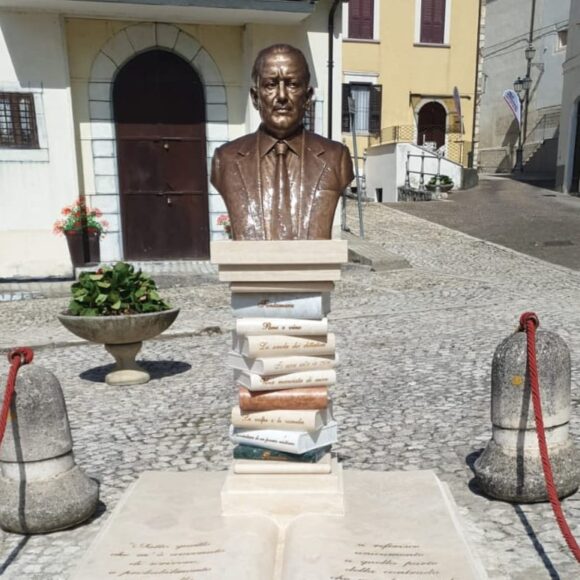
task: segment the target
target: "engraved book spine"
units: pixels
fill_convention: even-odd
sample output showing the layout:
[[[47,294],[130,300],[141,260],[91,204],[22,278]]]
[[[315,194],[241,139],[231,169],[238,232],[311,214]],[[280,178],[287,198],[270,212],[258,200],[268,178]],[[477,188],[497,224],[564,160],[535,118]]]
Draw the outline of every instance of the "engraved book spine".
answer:
[[[289,318],[240,318],[236,320],[236,334],[245,336],[268,335],[307,336],[312,335],[317,336],[326,335],[328,332],[328,322],[326,318],[319,320],[312,320]]]
[[[328,388],[324,387],[299,388],[283,390],[267,391],[253,393],[244,387],[239,387],[239,405],[241,410],[246,412],[255,411],[282,410],[311,410],[324,409],[328,407],[330,401],[328,393]]]
[[[339,362],[339,358],[338,354],[323,357],[294,355],[283,357],[259,358],[253,358],[245,357],[238,353],[231,351],[228,356],[228,363],[231,368],[249,373],[255,373],[261,375],[278,375],[299,372],[317,370],[325,370],[335,368]]]
[[[335,351],[335,336],[332,332],[325,336],[311,336],[305,337],[280,335],[260,336],[239,336],[234,331],[233,336],[232,349],[245,356],[259,358],[278,357],[282,355],[306,355],[319,356],[334,355]]]
[[[336,383],[336,372],[333,370],[323,370],[321,371],[310,371],[263,377],[254,373],[247,374],[240,371],[234,371],[234,378],[237,383],[246,387],[252,391],[260,391],[280,389],[286,389],[302,387],[331,386]]]
[[[330,310],[330,292],[322,293],[252,293],[244,294],[238,293],[232,294],[231,302],[234,318],[261,318],[265,317],[272,318],[286,318],[320,320],[326,317]]]
[[[310,450],[330,445],[337,441],[337,425],[336,421],[331,421],[326,425],[315,432],[297,431],[288,431],[267,429],[259,430],[249,430],[237,428],[233,426],[230,427],[230,438],[235,444],[246,443],[251,445],[284,451],[292,453],[303,453]]]
[[[327,423],[331,417],[329,409],[323,410],[276,410],[260,412],[242,412],[238,405],[232,409],[231,420],[231,424],[237,427],[248,429],[271,429],[305,431],[314,431],[319,429]]]

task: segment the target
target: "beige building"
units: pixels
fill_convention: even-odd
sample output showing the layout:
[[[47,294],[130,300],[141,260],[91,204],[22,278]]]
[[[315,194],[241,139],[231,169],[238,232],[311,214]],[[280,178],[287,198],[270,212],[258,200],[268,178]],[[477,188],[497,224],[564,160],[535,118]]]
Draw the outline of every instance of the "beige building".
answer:
[[[300,47],[309,61],[316,95],[311,127],[324,135],[331,128],[340,136],[340,97],[332,112],[328,107],[329,69],[339,98],[341,75],[340,0],[251,0],[183,0],[156,2],[145,0],[102,1],[68,0],[0,0],[0,278],[66,276],[73,271],[64,238],[52,234],[52,227],[62,208],[81,195],[101,210],[111,227],[100,243],[101,261],[208,259],[209,241],[225,235],[217,220],[226,207],[208,181],[210,160],[217,146],[256,129],[260,120],[248,97],[251,65],[259,49],[281,41]],[[329,35],[329,13],[335,14],[334,35]],[[333,50],[334,69],[328,66],[330,46]]]
[[[351,95],[356,103],[355,121],[359,158],[369,149],[380,144],[410,143],[438,151],[451,160],[466,166],[473,150],[475,96],[480,0],[391,0],[387,3],[376,0],[350,0],[343,13],[343,104]],[[352,147],[351,120],[348,109],[343,105],[343,140]]]

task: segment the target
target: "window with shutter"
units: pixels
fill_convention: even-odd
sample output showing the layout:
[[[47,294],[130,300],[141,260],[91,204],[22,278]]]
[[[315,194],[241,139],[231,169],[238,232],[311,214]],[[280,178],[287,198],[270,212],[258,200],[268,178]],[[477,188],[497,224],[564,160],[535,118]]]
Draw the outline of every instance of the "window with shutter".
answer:
[[[351,116],[348,105],[348,98],[352,96],[354,103],[354,125],[355,129],[358,134],[380,134],[381,122],[382,85],[377,85],[366,83],[351,83],[342,85],[342,132],[351,132]]]
[[[420,43],[439,44],[443,44],[445,36],[445,24],[446,0],[422,0],[421,5],[421,18]]]
[[[380,134],[381,128],[381,119],[382,97],[382,85],[372,85],[370,88],[370,97],[369,120],[369,133],[375,135]]]
[[[374,0],[350,0],[348,4],[348,37],[354,39],[373,39],[374,35]]]
[[[342,132],[350,132],[350,117],[348,107],[348,98],[350,94],[350,86],[347,82],[342,85]]]

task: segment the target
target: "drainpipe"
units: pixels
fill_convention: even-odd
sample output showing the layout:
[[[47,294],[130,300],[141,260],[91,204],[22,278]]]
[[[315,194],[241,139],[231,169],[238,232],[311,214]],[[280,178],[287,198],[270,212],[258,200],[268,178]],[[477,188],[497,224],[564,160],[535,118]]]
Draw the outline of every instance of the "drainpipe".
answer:
[[[341,1],[347,2],[349,0],[333,0],[333,2],[329,12],[328,23],[328,100],[328,121],[327,138],[332,140],[333,108],[333,79],[334,57],[334,38],[333,40],[335,25],[334,27],[335,13]]]
[[[476,139],[479,144],[479,135],[477,129],[479,118],[479,85],[480,63],[482,59],[481,29],[482,21],[482,12],[486,4],[484,0],[479,0],[479,6],[477,30],[477,46],[476,51],[475,74],[474,101],[473,107],[472,136],[471,163],[467,163],[469,167],[477,169],[478,159],[478,146],[476,149]]]

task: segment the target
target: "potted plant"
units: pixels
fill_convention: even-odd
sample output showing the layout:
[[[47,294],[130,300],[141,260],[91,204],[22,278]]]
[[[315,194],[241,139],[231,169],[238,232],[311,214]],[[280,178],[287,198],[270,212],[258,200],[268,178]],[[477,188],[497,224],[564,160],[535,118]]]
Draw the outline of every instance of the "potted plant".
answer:
[[[73,267],[79,267],[89,263],[99,264],[100,260],[100,247],[99,240],[106,233],[109,223],[102,218],[102,212],[97,208],[89,208],[84,198],[79,198],[72,205],[62,208],[60,218],[54,223],[53,230],[56,235],[65,235]]]
[[[230,239],[232,238],[231,222],[228,214],[222,214],[217,218],[217,222],[216,222],[218,226],[222,226],[227,237]]]
[[[453,188],[454,184],[453,180],[449,176],[441,174],[439,174],[432,177],[426,185],[426,188],[431,191],[442,192],[448,192]]]
[[[101,266],[96,272],[82,272],[77,282],[71,285],[72,298],[66,311],[58,316],[61,323],[74,334],[88,341],[104,344],[106,349],[115,359],[116,365],[112,372],[108,373],[105,380],[109,385],[130,385],[146,383],[150,380],[150,375],[134,361],[143,341],[157,336],[169,327],[177,317],[179,309],[170,307],[159,295],[155,282],[140,270],[136,271],[132,265],[119,261],[112,267]]]

